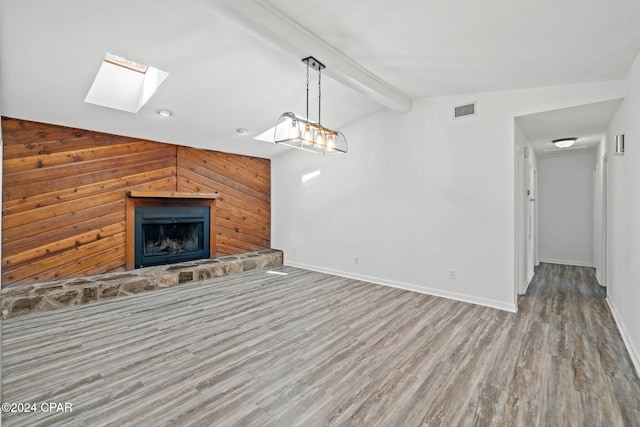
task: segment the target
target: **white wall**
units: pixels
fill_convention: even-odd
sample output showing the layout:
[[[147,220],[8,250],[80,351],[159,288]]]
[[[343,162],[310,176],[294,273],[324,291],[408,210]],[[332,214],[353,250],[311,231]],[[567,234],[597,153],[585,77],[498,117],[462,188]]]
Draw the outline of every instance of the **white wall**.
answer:
[[[595,163],[593,153],[552,157],[542,157],[538,159],[538,203],[539,219],[538,248],[540,261],[561,264],[585,266],[593,266],[593,211],[594,207],[593,196],[593,169]]]
[[[607,259],[607,284],[608,300],[638,372],[640,372],[640,148],[640,56],[638,56],[631,68],[626,81],[626,97],[621,104],[610,125],[605,138],[608,164],[607,195],[608,204],[607,215],[608,254]],[[615,156],[615,134],[625,134],[625,156]]]
[[[415,100],[412,112],[401,114],[382,110],[343,129],[349,143],[349,153],[345,156],[324,158],[306,152],[294,151],[272,159],[272,246],[285,251],[285,263],[423,292],[515,311],[516,291],[515,287],[514,117],[527,114],[623,97],[623,82],[606,82],[597,84],[483,93]],[[479,103],[477,117],[452,120],[452,106],[475,100]],[[301,176],[317,170],[321,173],[316,179],[302,184]],[[449,279],[451,269],[456,271],[456,279]]]

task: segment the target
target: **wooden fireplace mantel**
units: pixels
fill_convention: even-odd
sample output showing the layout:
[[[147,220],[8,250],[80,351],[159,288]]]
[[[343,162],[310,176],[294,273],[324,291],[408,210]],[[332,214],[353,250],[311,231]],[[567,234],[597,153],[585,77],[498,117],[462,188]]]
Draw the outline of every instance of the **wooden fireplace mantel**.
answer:
[[[130,270],[135,268],[135,206],[182,206],[186,205],[197,206],[208,206],[210,210],[209,238],[210,258],[215,258],[216,254],[216,231],[215,227],[216,219],[215,201],[220,197],[219,193],[198,193],[171,191],[152,191],[130,190],[126,192],[126,217],[125,224],[126,242],[125,249],[126,269]]]
[[[127,196],[133,198],[168,198],[191,199],[216,199],[220,197],[219,193],[193,193],[187,192],[165,191],[145,191],[131,190],[127,192]]]

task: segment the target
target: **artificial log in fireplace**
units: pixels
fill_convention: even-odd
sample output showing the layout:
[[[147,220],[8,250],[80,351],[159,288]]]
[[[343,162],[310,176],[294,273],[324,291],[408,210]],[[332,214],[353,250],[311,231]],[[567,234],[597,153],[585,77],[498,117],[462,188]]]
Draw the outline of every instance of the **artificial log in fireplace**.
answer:
[[[215,203],[218,193],[193,193],[128,191],[126,209],[126,263],[127,269],[139,268],[148,266],[168,264],[204,258],[214,258],[216,253],[215,238]]]

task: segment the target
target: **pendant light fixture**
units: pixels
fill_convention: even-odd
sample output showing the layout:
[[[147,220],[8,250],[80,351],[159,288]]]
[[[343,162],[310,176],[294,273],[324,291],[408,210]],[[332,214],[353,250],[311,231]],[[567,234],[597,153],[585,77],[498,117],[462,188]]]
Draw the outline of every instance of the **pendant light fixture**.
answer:
[[[313,57],[308,57],[301,60],[306,64],[306,118],[301,118],[290,112],[283,113],[276,124],[274,140],[277,143],[312,152],[324,155],[328,155],[347,152],[347,143],[345,137],[341,132],[328,129],[320,124],[321,106],[321,70],[326,67]],[[312,68],[318,72],[318,122],[313,122],[309,120],[309,69]]]

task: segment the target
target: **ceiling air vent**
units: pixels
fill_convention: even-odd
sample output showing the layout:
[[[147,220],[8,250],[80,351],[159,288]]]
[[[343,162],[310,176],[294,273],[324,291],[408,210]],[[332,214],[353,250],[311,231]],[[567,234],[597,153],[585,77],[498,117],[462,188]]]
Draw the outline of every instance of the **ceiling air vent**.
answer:
[[[477,107],[476,102],[471,102],[473,103],[469,103],[457,106],[454,106],[454,119],[462,118],[477,115]]]

